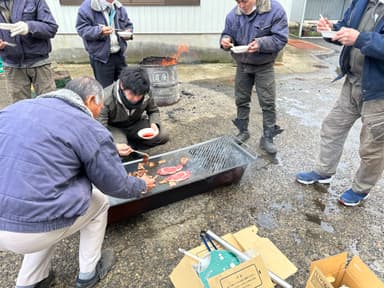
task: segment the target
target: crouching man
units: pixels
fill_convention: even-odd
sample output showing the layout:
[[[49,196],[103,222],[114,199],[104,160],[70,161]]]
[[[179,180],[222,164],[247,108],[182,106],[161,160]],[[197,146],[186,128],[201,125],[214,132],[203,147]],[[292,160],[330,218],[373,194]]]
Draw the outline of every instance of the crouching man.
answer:
[[[138,197],[155,186],[154,180],[147,177],[140,179],[128,176],[122,165],[110,133],[94,118],[98,116],[103,106],[103,91],[101,86],[95,79],[83,77],[70,81],[64,89],[29,100],[20,101],[0,111],[0,180],[0,245],[0,249],[25,254],[15,287],[49,287],[54,278],[50,268],[50,262],[54,252],[55,244],[80,230],[79,264],[80,270],[75,287],[92,287],[109,272],[115,261],[112,249],[101,251],[107,222],[108,200],[106,194],[121,198]],[[92,183],[98,189],[93,189]]]
[[[167,143],[169,137],[160,123],[160,114],[159,109],[152,96],[149,95],[150,89],[150,82],[147,74],[142,68],[131,68],[125,67],[120,74],[119,80],[104,90],[105,94],[105,104],[98,119],[104,126],[119,133],[123,133],[126,138],[128,143],[133,148],[144,149]],[[145,128],[152,128],[153,133],[151,137],[143,138],[139,135],[139,131]],[[121,144],[117,144],[118,149],[121,156],[127,156],[127,145]]]

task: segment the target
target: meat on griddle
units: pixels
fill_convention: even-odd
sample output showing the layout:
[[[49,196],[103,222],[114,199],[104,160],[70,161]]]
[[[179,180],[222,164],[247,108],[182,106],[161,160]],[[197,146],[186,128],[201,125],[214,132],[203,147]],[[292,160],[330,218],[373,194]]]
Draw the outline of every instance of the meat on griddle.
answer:
[[[164,167],[157,170],[157,174],[161,176],[165,176],[174,174],[182,170],[189,160],[187,157],[181,157],[180,160],[180,164],[176,166]]]
[[[154,162],[149,162],[148,164],[149,168],[152,168],[156,166],[156,163]]]
[[[164,180],[168,182],[168,183],[175,182],[179,182],[184,181],[190,178],[191,174],[190,171],[186,170],[185,171],[181,171],[169,176]]]
[[[156,179],[159,176],[169,176],[158,182],[161,184],[166,184],[168,183],[170,187],[176,186],[178,182],[186,180],[190,178],[190,171],[182,171],[182,170],[189,160],[187,157],[180,157],[180,164],[176,166],[162,167],[157,170],[157,175],[152,179]],[[141,177],[149,172],[145,167],[146,166],[152,168],[156,166],[156,164],[161,164],[166,162],[166,160],[161,160],[156,163],[155,162],[139,163],[138,162],[137,171],[131,172],[128,175],[136,177]]]
[[[184,166],[186,165],[189,160],[187,157],[181,157],[180,160],[180,164]]]
[[[142,163],[138,163],[137,169],[140,170],[145,170],[145,166],[144,168],[145,163],[141,162]]]
[[[180,164],[180,165],[168,167],[164,167],[157,170],[157,174],[161,176],[165,176],[174,174],[182,170],[183,169],[183,165]]]

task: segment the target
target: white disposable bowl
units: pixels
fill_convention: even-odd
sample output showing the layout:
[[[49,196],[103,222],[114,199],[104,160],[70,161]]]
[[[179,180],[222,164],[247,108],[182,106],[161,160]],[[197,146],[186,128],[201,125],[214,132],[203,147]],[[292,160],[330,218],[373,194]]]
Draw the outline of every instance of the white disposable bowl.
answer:
[[[128,31],[118,31],[117,33],[120,37],[127,38],[131,37],[132,36],[132,32]]]
[[[155,131],[151,128],[145,128],[138,131],[138,136],[143,139],[152,139],[157,136],[155,133]],[[154,135],[150,137],[144,137],[145,134],[147,134],[150,133]]]
[[[242,45],[240,46],[235,46],[231,48],[231,51],[234,53],[245,53],[247,52],[249,48],[248,45]]]
[[[322,37],[327,38],[332,38],[336,35],[337,31],[321,31],[321,33]]]

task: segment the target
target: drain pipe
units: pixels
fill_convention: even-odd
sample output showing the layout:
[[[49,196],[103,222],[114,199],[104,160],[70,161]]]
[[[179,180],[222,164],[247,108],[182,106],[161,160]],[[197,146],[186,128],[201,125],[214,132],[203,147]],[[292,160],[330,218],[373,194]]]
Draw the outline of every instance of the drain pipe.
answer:
[[[302,35],[305,18],[307,5],[307,0],[304,0],[303,9],[301,20],[299,31],[299,38],[302,38]]]
[[[207,229],[206,233],[210,238],[214,240],[218,243],[224,248],[231,252],[239,258],[239,260],[244,261],[251,259],[251,257],[240,251],[233,246],[229,243],[217,235],[213,232]],[[293,286],[280,277],[274,273],[270,271],[268,271],[268,273],[273,282],[284,288],[293,288]]]

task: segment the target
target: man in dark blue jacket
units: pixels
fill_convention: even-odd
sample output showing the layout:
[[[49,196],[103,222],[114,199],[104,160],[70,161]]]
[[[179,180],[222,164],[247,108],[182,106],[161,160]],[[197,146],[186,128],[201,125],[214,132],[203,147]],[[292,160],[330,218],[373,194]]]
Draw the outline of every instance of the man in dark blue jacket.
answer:
[[[240,143],[246,141],[250,136],[248,130],[252,89],[255,84],[256,91],[263,114],[263,136],[260,141],[260,147],[270,154],[276,155],[277,149],[272,139],[283,130],[276,123],[276,116],[275,103],[276,93],[274,67],[274,63],[278,54],[286,44],[288,39],[288,25],[286,13],[280,3],[275,0],[237,0],[237,6],[227,15],[225,26],[221,39],[221,47],[227,51],[234,46],[238,46],[247,45],[247,51],[240,53],[233,49],[232,56],[236,60],[237,66],[235,85],[235,93],[237,109],[237,117],[233,122],[239,130],[237,137]]]
[[[343,19],[335,24],[324,18],[319,21],[317,30],[334,30],[338,33],[331,39],[327,40],[344,46],[340,59],[340,64],[342,73],[339,78],[346,76],[340,98],[322,124],[321,135],[320,154],[314,171],[299,173],[296,177],[297,181],[304,184],[323,183],[330,183],[332,177],[335,173],[342,154],[345,141],[350,130],[357,119],[362,118],[362,125],[360,139],[360,166],[353,180],[352,187],[343,193],[339,198],[339,202],[347,206],[356,206],[368,197],[370,192],[382,175],[384,168],[384,87],[383,83],[384,73],[384,0],[354,0],[345,14]]]
[[[76,24],[76,28],[79,35],[83,38],[84,46],[90,57],[90,62],[96,79],[101,83],[104,88],[110,85],[117,80],[122,68],[126,66],[125,53],[127,46],[126,40],[133,39],[129,35],[133,30],[133,25],[129,18],[125,9],[119,1],[115,0],[85,0],[79,8]]]
[[[35,92],[38,95],[55,90],[54,76],[50,66],[49,54],[51,51],[51,44],[50,39],[54,37],[57,31],[58,27],[45,0],[25,0],[21,1],[11,0],[0,0],[0,54],[6,68],[6,75],[9,91],[13,102],[31,97],[31,84],[33,84]]]
[[[16,287],[48,287],[53,278],[50,272],[50,261],[53,255],[55,244],[80,230],[79,266],[80,273],[76,283],[76,287],[93,287],[114,265],[114,257],[111,250],[101,251],[107,221],[108,199],[103,193],[120,198],[130,198],[137,197],[154,187],[154,180],[146,176],[141,179],[128,176],[120,160],[111,135],[95,118],[99,115],[103,105],[103,89],[95,79],[85,77],[72,80],[64,89],[45,94],[35,99],[21,101],[0,111],[0,250],[6,250],[25,255],[18,277]]]

